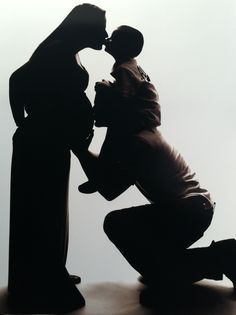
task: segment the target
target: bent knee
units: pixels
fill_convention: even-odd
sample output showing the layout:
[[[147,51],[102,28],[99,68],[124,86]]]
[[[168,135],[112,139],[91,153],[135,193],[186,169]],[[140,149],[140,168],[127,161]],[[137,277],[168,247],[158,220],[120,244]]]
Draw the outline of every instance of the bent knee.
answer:
[[[134,207],[130,207],[132,208],[128,208],[119,210],[115,210],[107,214],[104,220],[103,227],[104,231],[110,239],[118,239],[116,238],[126,237],[126,235],[130,233],[130,230],[132,230],[134,219],[133,211]]]
[[[112,233],[117,225],[116,220],[117,222],[117,212],[120,210],[116,210],[114,211],[113,211],[107,214],[105,217],[103,225],[103,229],[104,231],[108,236],[109,237]]]

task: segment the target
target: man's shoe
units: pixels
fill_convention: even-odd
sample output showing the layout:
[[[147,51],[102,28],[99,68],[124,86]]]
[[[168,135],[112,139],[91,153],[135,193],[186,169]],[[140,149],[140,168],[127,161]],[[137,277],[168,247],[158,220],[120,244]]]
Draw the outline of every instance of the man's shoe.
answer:
[[[162,287],[147,287],[141,290],[139,296],[139,303],[146,308],[161,309],[166,313],[167,308],[176,306],[182,301],[182,297],[180,293],[184,293],[183,292],[180,287],[179,291],[176,287],[175,289],[171,288],[171,289],[164,286]]]
[[[236,291],[236,239],[225,239],[227,240],[217,241],[218,242],[213,241],[210,246],[210,247],[213,251],[213,256],[215,260],[215,265],[217,265],[220,271],[228,278],[232,281],[234,287],[234,291]]]

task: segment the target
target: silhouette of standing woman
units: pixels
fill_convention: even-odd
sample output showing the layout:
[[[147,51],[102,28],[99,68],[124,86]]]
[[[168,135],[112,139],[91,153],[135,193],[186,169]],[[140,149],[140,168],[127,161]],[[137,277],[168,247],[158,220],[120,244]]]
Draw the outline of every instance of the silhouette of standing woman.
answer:
[[[13,151],[11,177],[10,241],[9,252],[9,281],[8,285],[9,299],[17,306],[27,306],[30,310],[69,311],[84,306],[85,302],[83,297],[75,286],[65,267],[68,238],[68,213],[67,209],[68,195],[68,184],[70,165],[70,151],[76,149],[77,154],[80,147],[86,147],[86,142],[92,132],[93,122],[92,107],[85,93],[88,83],[88,74],[78,58],[77,52],[87,47],[100,50],[107,36],[105,12],[96,6],[89,4],[83,4],[75,7],[51,35],[41,43],[28,61],[11,75],[10,82],[10,103],[15,122],[18,127],[13,137]]]

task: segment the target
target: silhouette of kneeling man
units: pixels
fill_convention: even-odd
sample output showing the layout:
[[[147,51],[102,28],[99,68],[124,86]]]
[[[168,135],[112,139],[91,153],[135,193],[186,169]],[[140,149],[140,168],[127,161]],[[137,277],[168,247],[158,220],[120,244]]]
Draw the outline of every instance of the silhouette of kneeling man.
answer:
[[[142,102],[139,92],[144,80],[142,72],[134,59],[142,49],[142,40],[136,40],[140,34],[130,27],[122,26],[113,32],[111,38],[107,40],[106,49],[115,59],[113,70],[117,74],[114,82],[104,81],[96,85],[97,92],[94,109],[96,126],[101,127],[107,127],[107,133],[99,155],[86,150],[78,157],[89,181],[79,186],[80,192],[89,193],[97,191],[108,200],[113,200],[131,186],[135,185],[150,203],[144,205],[113,211],[106,216],[104,223],[104,230],[108,237],[114,244],[134,269],[142,275],[142,280],[148,287],[140,293],[140,302],[147,306],[159,299],[171,288],[175,293],[204,278],[221,280],[224,273],[236,285],[235,261],[236,257],[236,241],[232,239],[214,242],[210,246],[201,248],[188,248],[202,237],[211,223],[215,206],[207,189],[201,187],[196,177],[180,154],[171,146],[167,142],[157,128],[160,124],[158,98],[151,104],[146,100]],[[146,84],[147,94],[150,87]]]

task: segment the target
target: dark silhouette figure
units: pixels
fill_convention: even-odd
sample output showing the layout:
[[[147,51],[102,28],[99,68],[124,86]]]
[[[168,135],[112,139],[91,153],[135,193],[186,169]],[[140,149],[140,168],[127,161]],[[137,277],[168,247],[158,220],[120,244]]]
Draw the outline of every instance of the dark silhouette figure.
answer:
[[[236,241],[232,239],[214,242],[209,247],[199,248],[188,248],[202,237],[204,233],[211,223],[215,206],[208,191],[200,186],[199,182],[183,158],[173,147],[169,145],[160,132],[156,127],[160,124],[159,115],[143,116],[145,124],[141,124],[141,115],[138,124],[134,122],[136,110],[133,97],[139,94],[138,79],[134,75],[134,69],[139,72],[138,66],[134,63],[133,59],[137,54],[137,47],[132,39],[135,34],[127,29],[125,38],[119,31],[119,27],[107,42],[106,51],[116,58],[116,64],[132,63],[132,69],[122,66],[122,76],[115,79],[124,82],[117,87],[117,82],[114,82],[115,88],[106,82],[107,89],[97,87],[97,94],[94,108],[96,125],[108,127],[106,137],[98,157],[87,150],[79,156],[82,165],[90,181],[79,186],[80,192],[91,193],[97,189],[107,200],[113,200],[132,185],[136,185],[142,194],[149,200],[150,204],[113,211],[106,216],[104,223],[104,229],[106,234],[127,260],[142,276],[141,281],[145,283],[148,287],[140,293],[140,302],[144,305],[149,306],[156,300],[161,298],[171,289],[174,294],[181,292],[194,282],[204,278],[220,280],[224,274],[236,284],[235,260],[236,256]],[[143,102],[143,107],[148,106],[148,102]]]
[[[65,267],[68,239],[68,185],[70,165],[70,150],[78,152],[85,147],[93,127],[92,106],[85,93],[88,83],[88,74],[78,57],[77,52],[87,47],[100,50],[107,36],[105,12],[96,6],[89,4],[83,4],[75,7],[51,35],[40,44],[28,61],[11,75],[10,82],[10,103],[15,122],[18,127],[13,137],[13,149],[11,183],[10,240],[9,257],[9,279],[8,288],[10,301],[19,306],[28,306],[30,310],[69,311],[83,306],[86,302],[75,286]]]

